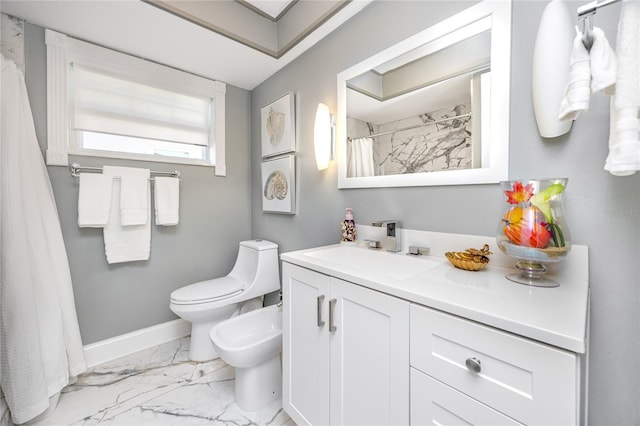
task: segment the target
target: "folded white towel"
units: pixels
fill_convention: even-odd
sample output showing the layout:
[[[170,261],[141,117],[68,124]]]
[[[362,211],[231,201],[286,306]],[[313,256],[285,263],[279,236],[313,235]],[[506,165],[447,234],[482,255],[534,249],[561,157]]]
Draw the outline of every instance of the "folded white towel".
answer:
[[[85,227],[100,228],[107,224],[109,218],[111,202],[112,182],[113,178],[110,176],[99,174],[82,173],[79,177],[78,216],[78,227]]]
[[[614,94],[617,71],[617,62],[615,53],[610,46],[603,31],[596,26],[593,30],[593,43],[591,49],[589,50],[591,71],[591,92],[596,93],[601,91],[605,94],[610,95]]]
[[[120,197],[120,205],[121,223],[123,226],[136,225],[142,225],[146,224],[149,218],[149,181],[150,173],[149,169],[142,169],[130,168],[127,173],[121,176]]]
[[[131,174],[135,175],[139,174],[139,169],[135,169],[123,167],[119,167],[103,166],[103,174],[111,176],[119,176],[121,179],[113,179],[110,216],[108,223],[104,227],[103,231],[106,257],[109,264],[150,259],[150,242],[151,238],[150,223],[148,216],[150,208],[149,201],[150,197],[147,197],[147,217],[144,225],[138,225],[122,226],[121,221],[121,208],[120,208],[122,178]],[[149,181],[147,178],[146,183],[148,192],[150,187]]]
[[[569,74],[565,91],[560,103],[558,120],[575,120],[581,112],[588,110],[590,99],[590,83],[591,79],[590,60],[589,53],[583,43],[581,34],[577,34],[574,40],[570,60]]]
[[[154,184],[155,224],[166,226],[177,225],[179,221],[179,179],[171,177],[156,177]]]
[[[616,84],[616,95],[612,98],[611,111],[611,124],[609,144],[609,153],[604,168],[614,175],[621,176],[631,175],[640,169],[640,2],[636,0],[624,0],[621,7],[616,46],[618,70]]]

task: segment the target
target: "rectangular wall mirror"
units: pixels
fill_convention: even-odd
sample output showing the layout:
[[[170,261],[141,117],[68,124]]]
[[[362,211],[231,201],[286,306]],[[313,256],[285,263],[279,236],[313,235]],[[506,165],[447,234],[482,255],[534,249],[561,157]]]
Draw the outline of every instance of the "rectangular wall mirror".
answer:
[[[509,91],[510,47],[510,1],[485,1],[457,14],[338,74],[338,98],[337,127],[339,188],[347,188],[494,183],[508,178]]]

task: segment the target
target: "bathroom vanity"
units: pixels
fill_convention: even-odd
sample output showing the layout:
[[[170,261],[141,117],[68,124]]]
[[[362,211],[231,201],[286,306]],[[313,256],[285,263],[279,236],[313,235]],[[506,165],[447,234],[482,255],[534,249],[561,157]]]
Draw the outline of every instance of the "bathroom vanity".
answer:
[[[553,276],[561,285],[556,289],[528,287],[511,282],[503,276],[514,271],[504,266],[511,261],[498,255],[496,262],[478,273],[455,269],[444,257],[397,254],[348,245],[336,245],[282,254],[284,312],[283,333],[283,408],[297,424],[331,425],[354,424],[448,424],[462,421],[473,424],[583,424],[586,417],[586,368],[589,309],[588,256],[586,247],[574,246],[570,255]]]

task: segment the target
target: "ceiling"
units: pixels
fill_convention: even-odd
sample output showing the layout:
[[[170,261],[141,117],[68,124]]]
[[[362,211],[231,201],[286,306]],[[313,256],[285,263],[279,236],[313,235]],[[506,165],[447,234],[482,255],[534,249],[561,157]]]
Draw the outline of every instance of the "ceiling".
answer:
[[[76,1],[72,0],[1,0],[0,12],[24,19],[28,22],[75,37],[246,89],[251,90],[282,68],[369,4],[372,0],[120,0]]]
[[[298,0],[245,0],[245,2],[269,16],[276,21],[280,16],[281,14],[286,12],[287,8],[292,6]]]

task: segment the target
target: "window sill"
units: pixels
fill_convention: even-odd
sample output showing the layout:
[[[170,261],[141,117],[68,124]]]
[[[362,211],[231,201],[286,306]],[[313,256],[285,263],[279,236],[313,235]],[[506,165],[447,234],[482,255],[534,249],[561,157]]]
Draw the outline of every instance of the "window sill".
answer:
[[[84,157],[105,158],[109,158],[123,160],[132,160],[170,164],[192,165],[210,167],[214,168],[215,165],[203,160],[169,157],[162,157],[150,155],[116,152],[92,150],[81,150],[75,149],[69,151],[69,155]]]

